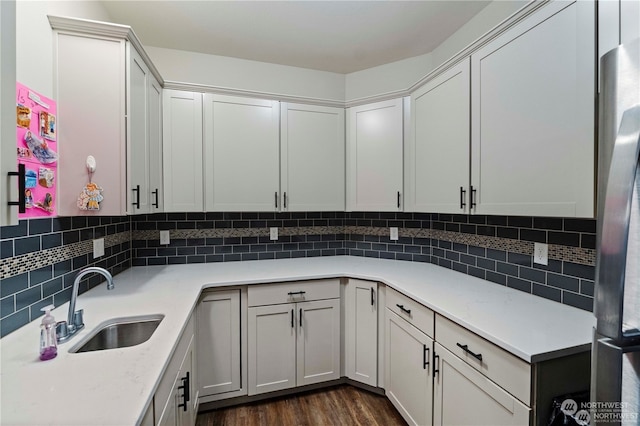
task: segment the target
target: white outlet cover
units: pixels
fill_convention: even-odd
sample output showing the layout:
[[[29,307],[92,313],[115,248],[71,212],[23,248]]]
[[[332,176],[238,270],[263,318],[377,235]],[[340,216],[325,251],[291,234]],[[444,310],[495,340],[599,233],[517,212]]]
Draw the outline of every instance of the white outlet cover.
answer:
[[[104,243],[104,238],[100,238],[98,239],[94,239],[93,242],[93,259],[98,258],[104,256],[105,252]]]
[[[162,230],[164,231],[160,231],[160,244],[162,245],[166,245],[170,244],[170,231],[168,230]]]
[[[544,265],[548,265],[548,245],[543,243],[534,243],[534,263]]]
[[[391,227],[390,230],[390,240],[398,241],[398,228],[396,227]]]
[[[276,227],[271,227],[270,230],[270,240],[278,240],[278,228]]]

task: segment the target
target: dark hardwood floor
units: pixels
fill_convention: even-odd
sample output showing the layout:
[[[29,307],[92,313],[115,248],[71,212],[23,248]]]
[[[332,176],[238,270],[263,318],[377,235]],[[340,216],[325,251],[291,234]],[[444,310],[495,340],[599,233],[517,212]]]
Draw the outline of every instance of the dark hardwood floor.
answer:
[[[340,385],[332,388],[238,406],[200,413],[197,418],[196,426],[242,425],[247,426],[284,426],[303,425],[307,426],[320,425],[405,426],[405,422],[386,397],[378,395],[347,385]]]

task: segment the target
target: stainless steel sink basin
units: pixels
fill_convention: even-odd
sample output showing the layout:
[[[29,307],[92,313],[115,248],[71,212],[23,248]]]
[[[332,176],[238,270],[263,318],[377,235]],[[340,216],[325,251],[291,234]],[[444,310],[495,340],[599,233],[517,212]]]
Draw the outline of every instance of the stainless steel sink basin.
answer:
[[[142,343],[148,340],[152,335],[164,317],[164,315],[159,314],[155,315],[151,315],[110,319],[102,323],[97,327],[86,337],[69,350],[70,352],[75,353],[113,349],[134,346]]]

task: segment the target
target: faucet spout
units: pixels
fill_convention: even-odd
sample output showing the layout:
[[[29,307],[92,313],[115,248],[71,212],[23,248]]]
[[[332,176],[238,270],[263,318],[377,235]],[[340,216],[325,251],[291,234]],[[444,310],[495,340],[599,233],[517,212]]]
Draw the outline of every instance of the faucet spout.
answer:
[[[80,280],[85,276],[92,273],[97,273],[105,277],[107,281],[107,289],[110,290],[114,289],[113,277],[106,269],[99,267],[87,267],[78,273],[74,281],[69,307],[68,317],[66,323],[63,321],[57,324],[57,328],[58,342],[63,342],[69,339],[78,331],[84,327],[82,316],[83,310],[76,311],[75,308],[77,299]]]

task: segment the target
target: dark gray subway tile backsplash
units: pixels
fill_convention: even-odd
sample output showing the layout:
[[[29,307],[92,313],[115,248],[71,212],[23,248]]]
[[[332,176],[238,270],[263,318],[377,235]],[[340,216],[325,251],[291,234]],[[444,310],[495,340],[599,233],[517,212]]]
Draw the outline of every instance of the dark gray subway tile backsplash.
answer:
[[[68,301],[73,280],[78,270],[89,265],[103,266],[115,274],[131,266],[180,264],[344,255],[431,263],[555,301],[588,310],[593,308],[596,221],[587,219],[379,212],[301,212],[284,213],[229,212],[167,213],[122,217],[82,217],[22,220],[15,226],[0,228],[0,335],[5,335],[41,315],[40,308],[50,303],[59,305]],[[533,242],[549,243],[549,265],[540,265],[533,263]],[[92,259],[92,239],[105,237],[105,257]],[[170,232],[171,244],[161,246],[158,234],[162,229]],[[100,277],[92,277],[81,284],[82,292],[100,283]],[[399,239],[393,242],[389,237],[389,227],[399,227]],[[280,228],[277,242],[269,239],[269,227]]]

